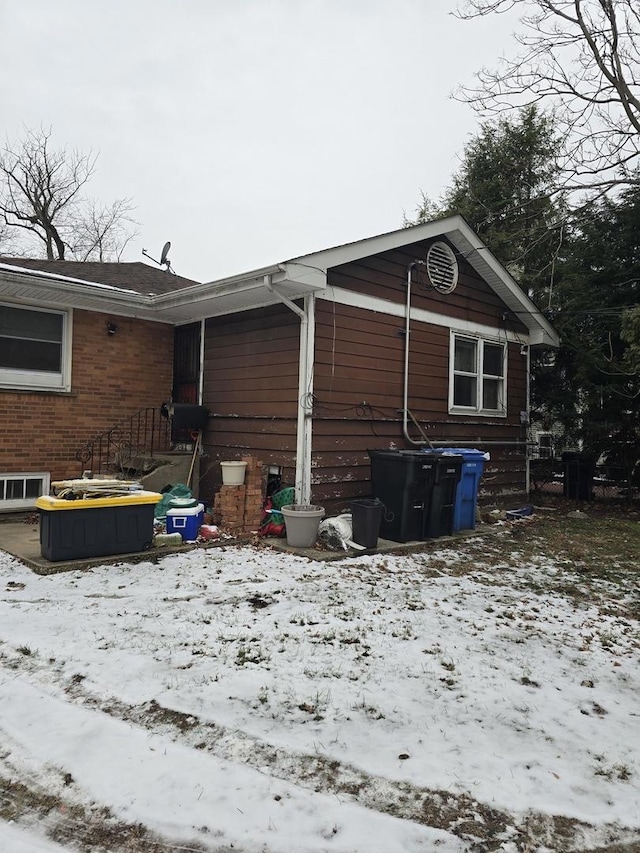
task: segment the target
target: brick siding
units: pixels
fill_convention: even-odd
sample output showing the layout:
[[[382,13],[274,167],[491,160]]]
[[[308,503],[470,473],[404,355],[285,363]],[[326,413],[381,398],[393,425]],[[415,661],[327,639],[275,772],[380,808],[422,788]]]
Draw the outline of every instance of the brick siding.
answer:
[[[75,457],[76,451],[87,441],[142,408],[159,406],[171,395],[173,360],[173,326],[98,313],[75,310],[73,314],[73,335],[71,393],[14,391],[0,389],[0,472],[50,472],[53,480],[79,476],[81,466]],[[106,324],[109,320],[118,326],[117,334],[107,335]]]

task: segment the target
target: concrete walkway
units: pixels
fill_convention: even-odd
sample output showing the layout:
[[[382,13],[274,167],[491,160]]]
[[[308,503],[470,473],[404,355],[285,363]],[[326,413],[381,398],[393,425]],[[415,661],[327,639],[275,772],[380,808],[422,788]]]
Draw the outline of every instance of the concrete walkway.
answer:
[[[41,555],[39,522],[37,516],[32,513],[24,516],[10,516],[11,520],[0,519],[0,549],[6,551],[28,566],[37,574],[45,575],[67,571],[85,570],[95,566],[110,565],[125,562],[136,562],[154,560],[172,553],[182,553],[196,549],[216,548],[255,543],[255,538],[249,535],[175,547],[159,547],[140,552],[60,561],[49,561]],[[286,539],[276,538],[260,539],[260,546],[265,546],[314,560],[331,561],[372,553],[390,553],[399,554],[432,549],[436,546],[449,545],[467,537],[485,534],[492,526],[482,524],[475,530],[460,531],[452,536],[416,542],[401,543],[379,539],[375,549],[365,550],[333,551],[317,548],[297,548],[287,545]]]

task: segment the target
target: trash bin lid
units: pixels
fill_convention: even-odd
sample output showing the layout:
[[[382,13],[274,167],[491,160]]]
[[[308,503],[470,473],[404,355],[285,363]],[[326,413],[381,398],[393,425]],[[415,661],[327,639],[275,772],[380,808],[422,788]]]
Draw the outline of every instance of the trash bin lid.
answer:
[[[488,453],[477,449],[462,447],[448,447],[439,449],[442,453],[449,454],[461,455],[469,459],[481,459],[486,460],[490,457]]]

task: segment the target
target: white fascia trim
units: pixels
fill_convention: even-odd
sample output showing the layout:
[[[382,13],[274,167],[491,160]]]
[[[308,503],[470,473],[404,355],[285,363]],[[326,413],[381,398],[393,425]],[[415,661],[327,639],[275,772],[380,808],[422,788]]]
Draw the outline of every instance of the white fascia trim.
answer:
[[[310,270],[317,269],[324,270],[373,255],[399,248],[409,247],[413,243],[439,236],[448,236],[453,232],[464,228],[470,231],[470,227],[460,215],[454,215],[449,217],[367,238],[291,259],[283,265],[295,264],[306,267]]]
[[[282,270],[278,265],[227,278],[216,281],[201,283],[172,292],[155,296],[150,300],[155,308],[163,309],[202,302],[220,296],[255,290],[264,290],[264,276],[272,276],[273,284],[277,284],[285,278],[282,274]]]
[[[1,270],[0,275],[0,298],[24,305],[61,308],[71,307],[103,313],[116,313],[120,316],[135,317],[153,321],[161,318],[155,318],[151,298],[131,291],[88,282],[80,284],[77,280],[38,277],[12,273]]]
[[[462,333],[466,332],[477,335],[494,338],[500,337],[512,343],[530,344],[529,336],[525,333],[519,333],[483,324],[451,317],[422,309],[411,307],[411,319],[457,331]],[[406,306],[403,304],[361,294],[341,288],[329,286],[325,292],[316,294],[316,298],[367,310],[391,316],[405,318]]]
[[[295,258],[281,265],[287,267],[295,265],[306,269],[310,275],[330,268],[362,259],[369,256],[397,249],[410,250],[411,244],[439,237],[446,237],[460,254],[464,256],[495,292],[516,315],[520,317],[529,330],[529,343],[559,347],[559,337],[551,325],[472,229],[463,217],[457,214],[419,225],[401,229]]]

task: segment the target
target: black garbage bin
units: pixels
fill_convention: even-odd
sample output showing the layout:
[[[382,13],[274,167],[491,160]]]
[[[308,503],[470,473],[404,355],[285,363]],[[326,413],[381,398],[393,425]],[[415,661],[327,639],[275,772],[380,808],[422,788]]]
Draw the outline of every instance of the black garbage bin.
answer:
[[[596,461],[594,456],[587,453],[574,451],[566,451],[562,454],[563,472],[563,495],[570,499],[581,501],[589,501],[593,499],[593,480],[595,473]]]
[[[429,509],[425,522],[423,538],[435,538],[445,535],[452,535],[455,527],[455,514],[457,491],[462,473],[464,458],[461,454],[440,453],[436,451],[429,451],[435,455],[437,464]]]
[[[380,537],[397,542],[418,541],[424,538],[425,521],[430,507],[431,496],[436,470],[436,460],[419,451],[370,451],[372,494],[385,505],[386,510],[381,520]]]
[[[359,499],[351,502],[352,524],[352,537],[354,542],[367,548],[375,548],[379,537],[380,527],[385,507],[379,499]]]
[[[381,520],[380,536],[396,542],[420,541],[453,532],[456,487],[461,475],[463,458],[459,456],[447,455],[437,451],[428,452],[417,451],[370,451],[372,492],[374,497],[380,500],[386,508]]]

